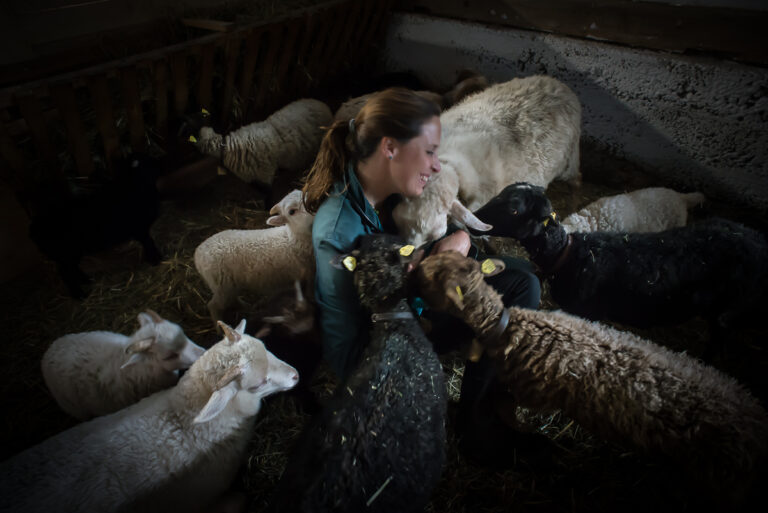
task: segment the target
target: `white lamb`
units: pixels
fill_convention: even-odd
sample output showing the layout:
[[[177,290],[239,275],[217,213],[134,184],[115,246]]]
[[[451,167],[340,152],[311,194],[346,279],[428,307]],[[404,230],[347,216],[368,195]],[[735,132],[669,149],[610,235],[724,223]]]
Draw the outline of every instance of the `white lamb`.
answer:
[[[195,145],[201,152],[219,158],[225,167],[242,180],[270,186],[273,182],[277,169],[284,169],[294,172],[304,171],[314,160],[324,133],[323,127],[330,125],[333,118],[329,107],[323,102],[313,99],[300,99],[285,106],[271,115],[265,120],[244,126],[224,136],[216,133],[209,127],[202,127]]]
[[[577,97],[566,85],[549,76],[531,76],[497,84],[467,97],[441,115],[442,137],[439,153],[442,170],[429,183],[420,197],[406,199],[393,210],[393,217],[400,234],[415,246],[445,234],[449,214],[464,223],[465,218],[461,203],[472,210],[480,207],[510,183],[524,181],[545,187],[554,179],[567,180],[575,184],[580,184],[579,151],[581,108]]]
[[[86,332],[66,335],[55,340],[44,354],[41,363],[42,372],[46,385],[59,406],[67,413],[80,420],[85,420],[119,410],[151,394],[174,385],[179,378],[178,370],[188,368],[206,351],[187,338],[180,326],[162,318],[151,309],[138,315],[140,328],[130,336],[104,331]]]
[[[656,187],[636,190],[628,193],[600,198],[567,217],[561,222],[567,233],[601,231],[640,232],[656,232],[687,225],[688,209],[705,202],[705,196],[699,192],[687,193],[680,193],[669,188]]]
[[[291,286],[296,279],[300,279],[315,268],[311,237],[311,229],[314,216],[308,213],[302,204],[300,191],[294,190],[270,211],[275,214],[267,220],[267,224],[276,225],[270,228],[253,230],[226,230],[215,234],[204,241],[196,249],[194,255],[195,267],[214,295],[207,305],[214,323],[229,309],[237,305],[239,294],[247,291],[257,295],[267,296],[278,290]]]
[[[173,388],[159,392],[118,412],[82,423],[14,456],[0,464],[0,511],[34,513],[41,512],[134,512],[203,511],[229,487],[241,463],[263,397],[292,388],[299,381],[296,371],[267,351],[261,341],[245,334],[243,321],[235,331],[222,324],[225,338],[203,354]]]

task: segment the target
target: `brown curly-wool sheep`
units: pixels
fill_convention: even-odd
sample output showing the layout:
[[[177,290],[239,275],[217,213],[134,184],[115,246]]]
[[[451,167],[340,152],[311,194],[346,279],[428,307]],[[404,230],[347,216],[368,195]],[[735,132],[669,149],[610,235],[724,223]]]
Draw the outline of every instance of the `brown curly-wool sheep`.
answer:
[[[768,439],[768,415],[755,398],[732,378],[683,354],[677,354],[631,334],[560,312],[533,311],[513,307],[505,311],[501,298],[483,279],[482,264],[452,251],[425,258],[416,271],[421,294],[431,307],[460,317],[471,327],[490,355],[497,360],[501,368],[501,378],[520,405],[538,409],[558,409],[598,435],[627,444],[650,454],[662,454],[689,465],[690,477],[699,485],[705,483],[714,492],[737,498],[764,464]]]

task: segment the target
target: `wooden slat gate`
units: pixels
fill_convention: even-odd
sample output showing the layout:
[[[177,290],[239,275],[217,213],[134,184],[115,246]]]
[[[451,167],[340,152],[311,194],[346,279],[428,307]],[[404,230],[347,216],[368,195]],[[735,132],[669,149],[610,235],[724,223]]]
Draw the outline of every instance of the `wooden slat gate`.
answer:
[[[220,127],[232,128],[232,123],[245,124],[259,119],[292,100],[312,93],[313,89],[362,64],[373,42],[382,36],[393,0],[345,0],[306,10],[299,14],[214,34],[117,61],[0,90],[0,162],[5,180],[15,189],[42,180],[91,175],[99,158],[107,166],[122,151],[144,151],[151,142],[165,149],[174,142],[168,128],[183,115],[206,107]]]

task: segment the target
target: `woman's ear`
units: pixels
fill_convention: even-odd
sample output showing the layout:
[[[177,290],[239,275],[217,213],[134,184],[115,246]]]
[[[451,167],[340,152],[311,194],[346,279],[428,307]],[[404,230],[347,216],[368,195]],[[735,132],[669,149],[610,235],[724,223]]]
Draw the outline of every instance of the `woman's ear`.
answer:
[[[393,159],[397,152],[397,144],[395,140],[391,138],[387,137],[383,137],[380,144],[380,150],[382,154],[386,159],[391,160]]]

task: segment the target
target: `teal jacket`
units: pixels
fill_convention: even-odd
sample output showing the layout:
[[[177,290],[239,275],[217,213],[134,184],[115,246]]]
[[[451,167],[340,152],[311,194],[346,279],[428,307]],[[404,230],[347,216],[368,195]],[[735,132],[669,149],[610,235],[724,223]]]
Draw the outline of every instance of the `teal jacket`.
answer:
[[[357,238],[362,234],[382,233],[384,229],[377,213],[364,196],[361,186],[354,171],[354,166],[350,164],[343,180],[335,183],[328,197],[319,207],[313,223],[312,238],[316,264],[315,294],[318,307],[324,358],[342,380],[350,371],[368,340],[368,325],[353,284],[352,273],[329,265],[332,259],[353,249]]]
[[[332,259],[353,249],[359,235],[375,233],[396,233],[396,229],[391,222],[391,211],[402,198],[398,195],[390,196],[382,207],[381,217],[365,198],[352,164],[350,164],[343,179],[334,184],[327,199],[320,206],[313,221],[312,239],[316,265],[315,296],[319,309],[319,319],[324,357],[339,378],[344,379],[353,368],[368,341],[370,327],[368,317],[364,313],[354,286],[351,272],[329,265]],[[473,246],[470,255],[475,256],[478,250]],[[448,234],[456,230],[456,226],[449,226]],[[431,244],[424,248],[428,255]]]

